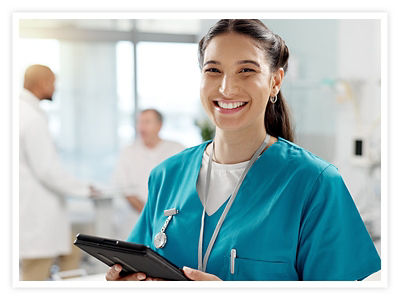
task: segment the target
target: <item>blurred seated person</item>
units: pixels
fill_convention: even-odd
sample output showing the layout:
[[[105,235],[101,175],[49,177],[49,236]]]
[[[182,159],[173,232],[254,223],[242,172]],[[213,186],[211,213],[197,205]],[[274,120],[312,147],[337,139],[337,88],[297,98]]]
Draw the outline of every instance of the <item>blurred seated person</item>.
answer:
[[[137,220],[142,210],[147,199],[148,191],[147,186],[148,178],[152,169],[164,160],[173,155],[183,150],[185,147],[177,142],[161,139],[159,133],[162,127],[163,118],[160,112],[154,109],[146,109],[141,112],[138,118],[137,129],[139,135],[139,139],[135,140],[132,144],[123,149],[117,162],[112,179],[114,187],[123,195],[123,198],[115,198],[114,205],[116,210],[115,219],[115,238],[126,239]]]
[[[22,280],[49,280],[51,267],[57,260],[61,271],[79,268],[80,256],[79,249],[72,248],[72,233],[65,201],[65,197],[95,197],[100,196],[99,191],[91,185],[80,181],[67,171],[60,160],[48,129],[47,116],[38,103],[43,100],[52,100],[55,87],[55,76],[51,69],[43,65],[32,65],[26,69],[24,77],[24,88],[20,93],[19,166],[19,252]]]

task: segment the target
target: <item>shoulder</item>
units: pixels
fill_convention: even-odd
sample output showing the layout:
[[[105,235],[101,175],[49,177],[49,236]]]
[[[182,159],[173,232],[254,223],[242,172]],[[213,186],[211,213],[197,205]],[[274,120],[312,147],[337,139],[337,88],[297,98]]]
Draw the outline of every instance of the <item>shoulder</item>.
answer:
[[[138,148],[137,141],[135,141],[121,148],[120,152],[120,156],[132,156],[132,155],[136,150]]]
[[[26,132],[24,131],[34,132],[38,130],[47,130],[47,120],[44,114],[39,111],[24,101],[20,101],[19,110],[20,118],[19,116],[20,127],[20,131]]]
[[[193,147],[187,148],[180,152],[168,158],[155,167],[152,171],[151,174],[152,177],[158,176],[169,173],[174,172],[175,175],[177,172],[190,171],[194,167],[200,162],[201,163],[202,156],[205,148],[209,141]]]
[[[299,185],[303,187],[304,195],[304,211],[311,211],[311,208],[316,206],[321,207],[325,207],[328,203],[330,206],[337,205],[345,201],[352,200],[344,181],[337,167],[305,149],[295,144],[283,139],[279,139],[281,154],[286,160],[287,169],[293,177],[298,178],[294,181]]]
[[[182,150],[186,148],[181,144],[177,142],[169,140],[162,139],[163,145],[164,148],[170,149],[176,152],[182,151]]]
[[[26,100],[21,99],[19,104],[19,108],[21,116],[24,116],[25,119],[35,119],[39,120],[44,119],[41,113],[31,105],[25,101]]]
[[[329,177],[340,176],[336,167],[318,156],[296,144],[286,140],[280,137],[277,142],[274,144],[277,149],[278,150],[274,152],[277,162],[283,165],[288,168],[291,172],[298,173],[302,175],[310,175],[316,178],[320,176],[327,176]]]

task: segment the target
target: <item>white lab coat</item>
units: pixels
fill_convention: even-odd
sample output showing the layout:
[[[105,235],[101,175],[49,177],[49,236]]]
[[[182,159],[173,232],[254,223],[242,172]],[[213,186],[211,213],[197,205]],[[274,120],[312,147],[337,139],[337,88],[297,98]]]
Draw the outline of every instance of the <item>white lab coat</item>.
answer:
[[[53,257],[69,253],[71,249],[71,231],[64,196],[88,197],[90,193],[89,185],[81,182],[76,179],[63,168],[48,130],[47,117],[39,105],[39,99],[27,90],[22,90],[20,97],[19,177],[19,236],[20,258],[32,258]]]

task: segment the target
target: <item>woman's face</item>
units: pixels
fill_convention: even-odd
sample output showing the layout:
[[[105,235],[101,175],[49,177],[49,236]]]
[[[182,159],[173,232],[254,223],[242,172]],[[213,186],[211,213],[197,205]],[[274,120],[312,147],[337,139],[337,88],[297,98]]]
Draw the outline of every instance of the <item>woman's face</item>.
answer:
[[[248,36],[235,33],[227,33],[216,36],[212,39],[205,50],[200,91],[200,95],[202,103],[208,115],[218,128],[225,130],[237,130],[249,128],[260,127],[264,128],[264,116],[267,103],[272,92],[273,96],[277,94],[273,88],[275,84],[275,77],[271,74],[269,66],[263,50],[258,47],[256,42]]]

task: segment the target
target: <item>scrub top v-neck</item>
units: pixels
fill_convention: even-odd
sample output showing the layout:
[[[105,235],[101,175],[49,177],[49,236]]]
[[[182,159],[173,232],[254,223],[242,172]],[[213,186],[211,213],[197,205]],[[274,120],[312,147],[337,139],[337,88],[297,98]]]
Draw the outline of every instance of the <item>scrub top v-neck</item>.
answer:
[[[250,169],[222,226],[209,258],[206,271],[224,280],[357,280],[362,279],[380,269],[380,259],[355,205],[340,175],[335,167],[300,147],[281,138],[265,151]],[[187,149],[163,162],[152,171],[149,180],[149,197],[141,216],[127,241],[147,245],[179,267],[187,266],[197,268],[197,254],[203,206],[197,194],[196,185],[200,170],[204,151],[209,142]],[[179,211],[171,220],[165,232],[168,238],[164,248],[156,249],[152,241],[165,222],[164,210],[175,208]],[[203,256],[215,227],[225,207],[226,201],[212,216],[205,215],[203,251]],[[231,257],[234,249],[235,257]]]
[[[249,161],[242,162],[235,164],[221,164],[214,161],[212,163],[211,177],[209,190],[206,207],[205,205],[207,215],[210,216],[213,214],[228,200],[247,165]],[[209,155],[204,151],[201,168],[196,187],[200,199],[204,207],[206,200],[205,202],[206,179],[209,160]]]

